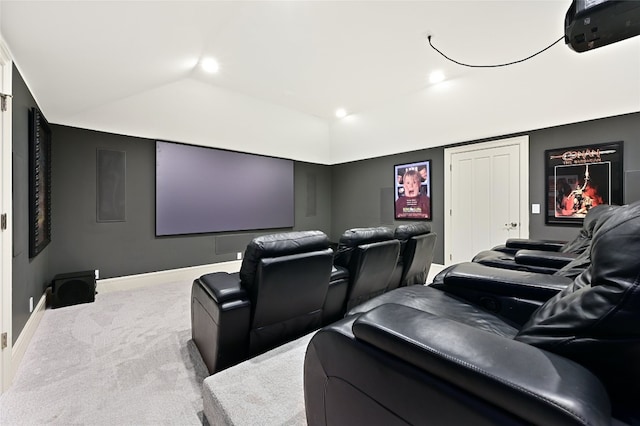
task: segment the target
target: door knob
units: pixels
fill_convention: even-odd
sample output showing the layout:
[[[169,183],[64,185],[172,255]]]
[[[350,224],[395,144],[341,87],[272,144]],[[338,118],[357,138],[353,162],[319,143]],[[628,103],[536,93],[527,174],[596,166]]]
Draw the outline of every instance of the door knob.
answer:
[[[516,228],[518,225],[519,224],[515,222],[511,222],[511,227]]]

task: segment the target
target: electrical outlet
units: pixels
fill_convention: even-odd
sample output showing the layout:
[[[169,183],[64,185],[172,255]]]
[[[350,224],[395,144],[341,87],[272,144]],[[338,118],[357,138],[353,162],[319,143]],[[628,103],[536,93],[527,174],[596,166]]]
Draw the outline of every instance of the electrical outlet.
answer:
[[[95,279],[98,280],[99,278],[99,269],[95,269]]]
[[[30,313],[33,312],[33,297],[30,297],[29,302],[29,311]]]
[[[242,252],[237,252],[237,260],[241,260],[242,258]]]

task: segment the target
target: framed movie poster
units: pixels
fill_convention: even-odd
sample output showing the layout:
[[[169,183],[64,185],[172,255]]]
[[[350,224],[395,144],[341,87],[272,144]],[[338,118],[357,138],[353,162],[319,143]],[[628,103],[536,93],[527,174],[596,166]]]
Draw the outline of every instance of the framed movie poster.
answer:
[[[621,205],[623,200],[623,141],[609,143],[548,150],[545,151],[546,177],[546,223],[564,225],[582,225],[583,220],[590,208],[603,204]]]
[[[394,204],[395,219],[406,220],[432,220],[431,203],[430,205],[431,194],[430,190],[431,186],[431,160],[427,160],[413,163],[397,165],[394,166]]]
[[[37,108],[32,108],[29,113],[29,234],[29,257],[33,258],[47,246],[51,239],[51,132],[48,122]]]

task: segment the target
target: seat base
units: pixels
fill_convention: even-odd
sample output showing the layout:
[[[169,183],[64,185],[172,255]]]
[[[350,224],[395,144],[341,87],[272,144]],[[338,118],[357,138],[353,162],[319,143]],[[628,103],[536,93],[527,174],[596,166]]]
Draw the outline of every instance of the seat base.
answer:
[[[250,316],[250,302],[246,300],[235,300],[218,304],[214,299],[211,293],[200,279],[196,279],[192,285],[191,306],[191,327],[193,340],[201,355],[210,374],[214,373],[237,363],[246,358],[248,353],[248,335]]]

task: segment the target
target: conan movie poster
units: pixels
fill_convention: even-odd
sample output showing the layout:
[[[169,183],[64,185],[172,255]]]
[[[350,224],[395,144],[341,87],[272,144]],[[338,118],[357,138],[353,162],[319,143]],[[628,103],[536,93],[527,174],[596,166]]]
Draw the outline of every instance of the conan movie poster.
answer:
[[[547,210],[546,224],[582,225],[583,220],[590,208],[603,204],[611,204],[618,205],[622,204],[623,158],[623,141],[610,143],[549,150],[545,151],[545,156],[547,175]]]
[[[404,164],[394,166],[394,186],[395,190],[394,203],[395,219],[405,220],[410,219],[423,220],[432,218],[431,211],[431,194],[430,190],[431,176],[431,161],[427,160],[414,163]]]

